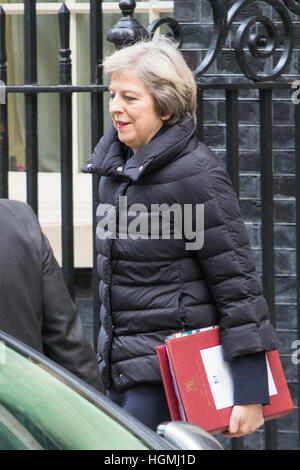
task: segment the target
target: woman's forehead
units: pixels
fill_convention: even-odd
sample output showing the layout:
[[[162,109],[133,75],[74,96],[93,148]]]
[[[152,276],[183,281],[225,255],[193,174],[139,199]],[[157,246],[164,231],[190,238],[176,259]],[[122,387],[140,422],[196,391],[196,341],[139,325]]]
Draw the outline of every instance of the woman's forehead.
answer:
[[[123,72],[113,72],[111,76],[110,89],[113,88],[131,89],[135,89],[137,91],[147,90],[146,86],[145,85],[142,81],[137,75],[137,74],[131,71],[125,71]]]

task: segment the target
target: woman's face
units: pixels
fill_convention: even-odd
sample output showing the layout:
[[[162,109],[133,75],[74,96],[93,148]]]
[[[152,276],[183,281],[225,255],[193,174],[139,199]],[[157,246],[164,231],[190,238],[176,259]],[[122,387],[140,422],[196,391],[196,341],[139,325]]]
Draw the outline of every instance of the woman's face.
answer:
[[[148,91],[142,82],[134,73],[126,72],[113,72],[110,87],[110,104],[109,108],[113,123],[118,132],[119,140],[129,146],[135,152],[148,143],[161,127],[163,123],[162,119],[155,110],[153,97]]]

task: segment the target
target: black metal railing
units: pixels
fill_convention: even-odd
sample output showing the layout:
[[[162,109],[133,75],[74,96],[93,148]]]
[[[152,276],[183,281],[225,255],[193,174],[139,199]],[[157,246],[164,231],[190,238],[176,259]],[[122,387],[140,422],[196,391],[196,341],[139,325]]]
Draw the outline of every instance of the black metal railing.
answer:
[[[276,328],[275,297],[275,259],[274,226],[275,221],[274,212],[274,198],[273,181],[274,177],[273,162],[273,129],[272,96],[273,90],[284,89],[292,90],[292,83],[262,83],[234,84],[216,84],[198,85],[199,89],[198,97],[200,109],[205,109],[203,102],[205,98],[205,92],[209,90],[224,90],[226,129],[226,159],[227,169],[232,181],[235,190],[239,197],[239,100],[238,102],[239,92],[246,89],[259,91],[259,123],[260,137],[259,141],[260,163],[260,194],[262,269],[262,278],[264,295],[268,303],[271,322]],[[300,142],[298,129],[300,124],[300,103],[295,108],[296,187],[296,225],[297,253],[300,253],[300,219],[299,208],[300,194],[298,185],[300,178]],[[277,449],[277,422],[275,420],[265,424],[265,448],[270,450]],[[297,283],[298,297],[298,339],[300,332],[300,291]],[[204,111],[201,121],[198,121],[198,133],[203,136],[205,126],[203,122]],[[233,442],[233,449],[241,449],[243,445],[243,439],[238,439]],[[299,256],[297,256],[297,279],[300,274],[300,267]],[[298,401],[300,398],[300,391],[298,387]]]
[[[223,90],[225,100],[227,168],[235,190],[239,196],[239,161],[239,116],[240,106],[239,95],[244,90],[258,90],[259,95],[260,133],[259,147],[260,155],[262,251],[262,277],[265,296],[269,305],[272,324],[276,326],[275,303],[274,233],[273,158],[272,95],[275,89],[291,89],[291,83],[274,81],[287,69],[293,49],[293,25],[290,19],[289,11],[300,15],[300,7],[292,0],[265,0],[266,4],[274,7],[282,21],[285,36],[281,55],[277,64],[268,74],[257,74],[247,62],[242,45],[248,35],[250,53],[257,58],[270,58],[274,52],[276,44],[276,32],[272,23],[259,15],[243,21],[237,31],[234,42],[235,55],[243,74],[250,80],[242,83],[205,83],[200,79],[216,59],[237,16],[244,8],[255,2],[251,0],[238,0],[227,12],[224,0],[210,0],[215,25],[210,46],[203,60],[194,70],[198,86],[197,130],[200,139],[205,140],[205,97],[209,90]],[[25,97],[25,115],[27,200],[38,216],[38,161],[37,98],[39,93],[54,93],[60,95],[60,150],[61,164],[62,270],[70,293],[74,298],[74,256],[72,138],[72,93],[89,93],[91,98],[91,143],[93,148],[103,134],[103,95],[107,88],[103,83],[101,64],[103,48],[102,39],[102,1],[90,0],[90,49],[91,77],[89,85],[81,86],[72,85],[69,37],[70,13],[66,5],[62,4],[58,14],[61,46],[59,53],[59,85],[39,86],[37,82],[37,46],[35,1],[24,0],[24,41],[25,65],[23,86],[6,86],[6,93],[22,93]],[[109,37],[116,47],[133,42],[143,35],[151,39],[156,29],[167,23],[178,47],[182,44],[182,34],[180,26],[174,19],[163,18],[142,29],[133,17],[135,1],[123,0],[119,3],[123,16],[109,33]],[[8,125],[7,106],[0,103],[0,197],[9,198],[8,171]],[[296,201],[296,222],[297,278],[300,279],[300,105],[295,103]],[[6,17],[4,9],[0,6],[0,81],[7,83],[5,32]],[[95,347],[99,328],[99,305],[96,253],[94,248],[93,264],[94,337]],[[266,449],[277,448],[277,427],[275,421],[266,425]],[[98,190],[99,176],[93,175],[93,233],[95,238],[95,217],[98,200]],[[300,283],[297,283],[297,334],[300,339]],[[249,34],[251,27],[257,21],[265,27],[265,34]],[[298,366],[298,400],[300,403],[300,366]],[[242,448],[243,441],[238,439],[232,448]]]
[[[64,277],[70,293],[74,298],[74,245],[73,200],[72,137],[72,93],[90,93],[91,97],[92,132],[92,145],[95,145],[103,133],[103,115],[102,96],[107,87],[102,84],[101,70],[102,52],[102,17],[101,2],[93,0],[89,3],[91,7],[90,24],[91,46],[91,85],[83,86],[72,86],[72,65],[70,57],[71,53],[69,46],[70,13],[64,2],[58,11],[58,16],[61,46],[59,53],[59,85],[53,86],[38,86],[37,81],[37,43],[36,20],[36,2],[31,0],[24,0],[24,86],[6,86],[6,93],[20,93],[25,95],[25,114],[24,119],[25,125],[26,187],[26,199],[38,216],[38,115],[37,98],[39,93],[57,93],[60,97],[60,162],[61,174],[62,266]],[[9,197],[8,174],[8,125],[7,106],[0,103],[0,197],[5,198]],[[6,48],[5,40],[6,28],[6,13],[1,5],[0,10],[0,79],[3,83],[7,83]],[[95,206],[97,199],[98,177],[94,177],[94,195],[93,202]],[[97,299],[98,288],[95,281],[95,299]]]

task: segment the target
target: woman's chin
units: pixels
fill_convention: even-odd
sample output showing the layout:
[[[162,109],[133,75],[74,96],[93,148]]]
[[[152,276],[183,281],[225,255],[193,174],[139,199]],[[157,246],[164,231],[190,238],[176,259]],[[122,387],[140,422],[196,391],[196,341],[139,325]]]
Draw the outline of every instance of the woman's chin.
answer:
[[[133,146],[132,145],[132,141],[130,139],[126,138],[127,137],[121,134],[123,133],[118,132],[118,137],[120,141],[121,142],[128,146],[129,147]]]

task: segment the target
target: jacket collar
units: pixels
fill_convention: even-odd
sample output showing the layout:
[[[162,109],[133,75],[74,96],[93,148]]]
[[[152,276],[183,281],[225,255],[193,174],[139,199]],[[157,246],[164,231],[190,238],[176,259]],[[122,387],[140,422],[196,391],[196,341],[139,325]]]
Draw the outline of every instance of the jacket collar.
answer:
[[[196,147],[198,141],[196,135],[196,127],[192,119],[188,116],[184,116],[173,126],[169,128],[163,133],[143,147],[126,161],[124,154],[124,145],[119,141],[116,129],[111,125],[96,147],[91,157],[81,170],[84,172],[95,173],[108,176],[116,176],[135,181],[145,174],[180,157],[187,151],[191,150],[190,146]]]

